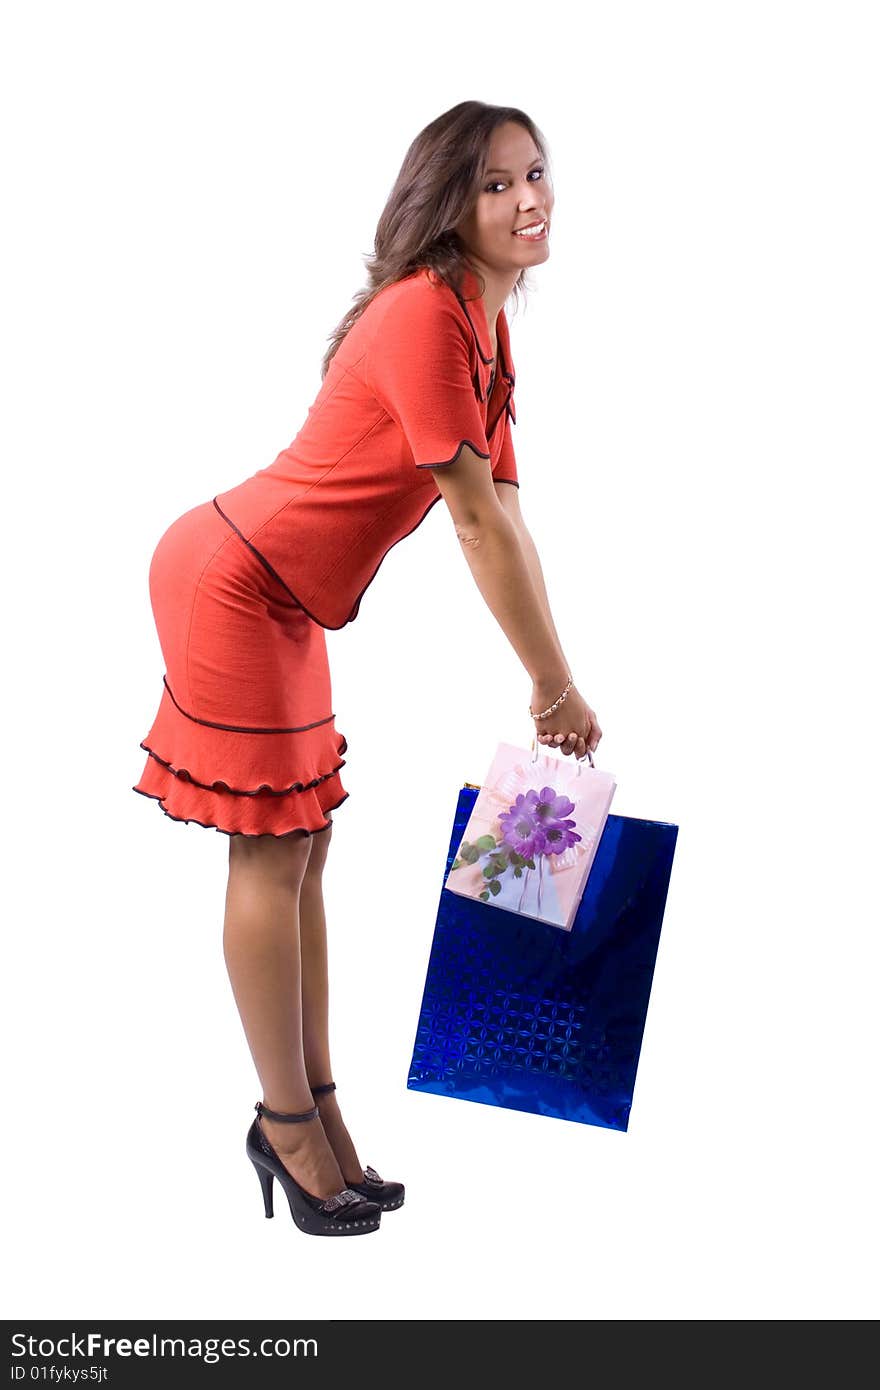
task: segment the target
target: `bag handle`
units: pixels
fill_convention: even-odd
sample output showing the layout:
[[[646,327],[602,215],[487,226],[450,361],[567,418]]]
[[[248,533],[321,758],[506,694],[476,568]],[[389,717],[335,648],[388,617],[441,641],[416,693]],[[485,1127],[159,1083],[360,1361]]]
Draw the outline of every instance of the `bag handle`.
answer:
[[[582,764],[588,759],[591,767],[595,767],[591,751],[588,746],[584,758],[576,758],[575,760],[578,765],[577,770],[577,775],[580,776],[582,771]],[[533,755],[531,759],[532,763],[537,762],[539,754],[539,750],[544,748],[544,745],[538,745],[536,734],[533,733],[531,744]],[[554,745],[547,745],[546,748],[552,748]]]

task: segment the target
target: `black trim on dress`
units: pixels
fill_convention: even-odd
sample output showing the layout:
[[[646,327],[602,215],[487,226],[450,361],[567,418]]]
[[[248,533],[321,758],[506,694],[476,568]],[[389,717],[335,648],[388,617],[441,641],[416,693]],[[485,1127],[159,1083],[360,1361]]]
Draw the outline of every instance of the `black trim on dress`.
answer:
[[[372,582],[387,555],[394,546],[412,534],[422,523],[433,506],[443,498],[439,490],[437,496],[433,498],[413,527],[397,539],[383,554],[366,584],[358,596],[347,622],[353,621],[357,615],[362,597]]]
[[[141,742],[140,747],[182,782],[216,793],[229,794],[237,796],[282,796],[312,788],[338,773],[341,768],[347,764],[345,759],[336,764],[332,770],[312,780],[308,783],[296,782],[283,789],[272,788],[269,783],[262,783],[259,788],[248,790],[235,789],[221,778],[217,778],[212,784],[201,783],[185,768],[178,769],[154,752],[146,742]],[[337,751],[341,753],[347,751],[347,743],[344,737],[342,747]],[[135,786],[133,790],[141,790]]]
[[[303,833],[310,835],[320,833],[332,826],[332,821],[328,819],[324,826],[318,827],[315,831],[307,830],[303,827],[296,827],[290,831],[279,834],[272,832],[243,832],[227,831],[221,827],[199,821],[194,818],[177,817],[173,815],[162,805],[163,797],[142,790],[134,785],[132,789],[148,798],[157,800],[163,813],[171,819],[180,823],[193,823],[203,828],[212,828],[216,831],[230,836],[235,835],[241,835],[245,838],[260,838],[266,835],[270,835],[274,838],[284,838],[294,834]],[[328,808],[325,814],[336,809],[347,799],[350,793],[346,793],[338,802]]]
[[[297,597],[289,588],[281,577],[268,561],[244,535],[231,519],[227,516],[218,503],[215,496],[212,500],[213,506],[254,555],[267,571],[282,587],[285,591],[308,616],[312,616]]]
[[[326,623],[309,611],[293,593],[280,577],[276,576],[288,594],[295,600],[306,615],[319,626],[331,631],[339,631],[356,618],[362,597],[372,582],[385,557],[395,545],[412,534],[421,524],[433,506],[441,500],[442,494],[438,492],[437,496],[433,498],[413,527],[401,536],[383,553],[372,574],[358,595],[348,617],[341,624],[333,625]],[[213,499],[216,509],[243,540],[243,535]],[[274,576],[275,572],[269,564],[249,542],[245,541]],[[430,467],[446,465],[416,465],[416,467]],[[480,457],[490,458],[477,450]],[[460,452],[460,445],[455,458]],[[471,441],[462,441],[469,444]]]
[[[224,731],[264,734],[278,734],[304,732],[329,722],[335,718],[335,713],[303,726],[277,727],[243,726],[231,725],[204,720],[192,715],[181,706],[174,696],[167,679],[167,672],[163,676],[163,682],[173,703],[180,712],[193,722]],[[145,744],[140,745],[146,749]]]
[[[281,586],[311,621],[327,630],[335,631],[345,626],[350,619],[335,627],[325,623],[312,613],[294,593],[257,548],[245,538],[243,534],[235,524],[222,510],[217,502],[215,497],[212,501],[217,511],[248,547],[268,572]]]
[[[491,459],[491,453],[483,453],[470,439],[462,439],[452,457],[448,460],[436,463],[417,464],[414,466],[418,469],[445,467],[449,466],[457,460],[463,447],[467,445],[480,457],[487,460]]]
[[[484,365],[496,362],[495,355],[488,356],[484,353],[477,329],[467,307],[467,303],[457,291],[453,291],[467,318],[481,359]]]

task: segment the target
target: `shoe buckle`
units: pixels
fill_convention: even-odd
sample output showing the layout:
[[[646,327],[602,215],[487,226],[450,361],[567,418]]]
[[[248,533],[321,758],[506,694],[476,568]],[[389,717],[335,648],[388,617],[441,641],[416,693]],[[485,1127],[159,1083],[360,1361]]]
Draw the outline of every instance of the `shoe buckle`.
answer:
[[[362,1200],[358,1194],[346,1188],[339,1193],[332,1196],[324,1201],[322,1205],[322,1211],[328,1214],[333,1214],[333,1213],[349,1206],[354,1202]]]

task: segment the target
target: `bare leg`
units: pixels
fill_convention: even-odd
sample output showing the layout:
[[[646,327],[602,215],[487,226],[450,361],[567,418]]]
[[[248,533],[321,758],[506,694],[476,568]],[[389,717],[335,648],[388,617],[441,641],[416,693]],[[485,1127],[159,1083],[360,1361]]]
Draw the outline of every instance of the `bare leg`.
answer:
[[[312,836],[312,844],[300,891],[300,931],[301,949],[303,1045],[305,1065],[310,1085],[320,1085],[334,1079],[330,1060],[328,954],[322,878],[333,826]],[[317,1097],[323,1125],[346,1182],[363,1182],[364,1173],[352,1140],[342,1119],[336,1092]]]
[[[287,1113],[304,1111],[314,1107],[303,1052],[302,986],[300,947],[299,895],[313,837],[303,832],[284,837],[231,835],[223,940],[224,955],[233,992],[263,1092],[262,1098],[267,1107]],[[320,1118],[304,1123],[288,1124],[260,1118],[263,1131],[294,1178],[313,1196],[329,1197],[346,1185]]]

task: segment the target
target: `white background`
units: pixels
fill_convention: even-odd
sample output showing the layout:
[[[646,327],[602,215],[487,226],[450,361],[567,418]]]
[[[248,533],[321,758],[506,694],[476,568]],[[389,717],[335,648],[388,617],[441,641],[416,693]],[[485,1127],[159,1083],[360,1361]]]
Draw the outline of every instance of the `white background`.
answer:
[[[875,1075],[869,1063],[877,991],[876,520],[878,339],[877,46],[871,4],[701,3],[471,6],[149,3],[34,4],[6,11],[2,30],[4,395],[5,799],[6,1316],[35,1318],[869,1318],[872,1302]],[[534,272],[527,312],[509,315],[516,372],[521,507],[536,539],[568,662],[606,732],[596,761],[619,779],[613,810],[681,827],[628,1134],[408,1092],[406,1079],[453,813],[462,781],[480,782],[498,739],[527,743],[530,682],[476,589],[442,503],[385,560],[353,624],[328,636],[337,727],[350,742],[326,875],[335,1071],[342,1107],[364,1161],[407,1183],[407,1203],[369,1240],[310,1240],[296,1231],[282,1202],[268,1223],[243,1143],[259,1090],[221,957],[228,837],[172,820],[134,791],[164,674],[146,586],[152,548],[173,518],[267,465],[294,438],[319,387],[320,356],[363,279],[376,223],[410,140],[439,113],[466,98],[524,107],[549,141],[556,198],[550,258]]]

